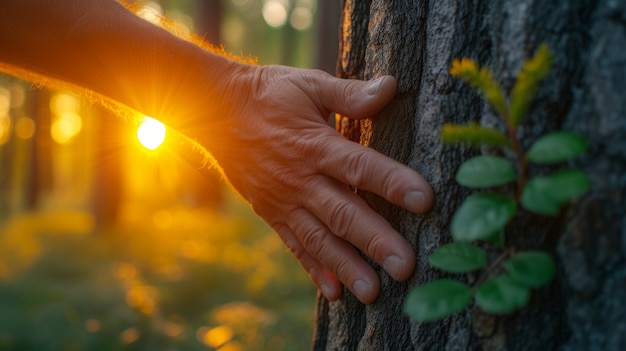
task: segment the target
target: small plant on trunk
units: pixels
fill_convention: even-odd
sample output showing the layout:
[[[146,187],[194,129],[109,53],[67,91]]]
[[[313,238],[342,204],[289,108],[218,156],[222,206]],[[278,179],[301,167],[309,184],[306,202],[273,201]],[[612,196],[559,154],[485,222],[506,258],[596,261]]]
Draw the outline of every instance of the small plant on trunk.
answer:
[[[586,138],[578,134],[566,131],[552,132],[537,139],[528,150],[523,150],[517,135],[517,130],[541,81],[548,75],[553,57],[546,45],[541,45],[533,57],[525,62],[508,97],[495,79],[492,72],[467,58],[454,60],[449,74],[462,79],[478,90],[503,120],[506,132],[474,123],[465,125],[444,124],[441,133],[442,142],[449,144],[467,144],[508,149],[513,159],[487,154],[469,159],[461,165],[455,179],[460,185],[481,191],[466,198],[453,216],[451,224],[452,242],[436,248],[428,257],[429,264],[445,272],[454,273],[479,272],[478,278],[472,286],[454,279],[439,279],[420,286],[410,292],[405,303],[405,312],[411,317],[423,322],[434,321],[463,310],[473,300],[485,313],[508,314],[526,305],[533,289],[541,288],[551,281],[555,272],[555,264],[551,255],[542,251],[521,251],[506,245],[505,227],[514,217],[520,208],[541,215],[557,215],[563,206],[579,197],[590,189],[590,181],[584,172],[571,168],[563,168],[546,175],[529,177],[529,168],[531,164],[546,165],[561,164],[583,154],[587,148]],[[499,255],[490,260],[485,248],[496,247]],[[514,191],[507,192],[506,184],[515,183]]]

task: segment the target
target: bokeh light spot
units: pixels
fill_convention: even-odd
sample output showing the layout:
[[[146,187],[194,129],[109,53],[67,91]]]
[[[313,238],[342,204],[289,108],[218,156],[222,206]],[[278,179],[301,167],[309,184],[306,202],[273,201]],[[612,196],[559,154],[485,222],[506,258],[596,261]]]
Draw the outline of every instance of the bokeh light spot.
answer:
[[[290,19],[290,24],[294,29],[299,30],[305,30],[309,28],[312,24],[313,20],[313,15],[310,9],[303,7],[298,6],[294,9],[291,14]]]
[[[80,132],[82,128],[82,122],[81,117],[77,114],[73,112],[65,112],[58,116],[52,124],[50,131],[52,139],[60,145],[67,144],[75,138]]]
[[[139,330],[134,327],[132,327],[125,330],[120,334],[120,338],[122,342],[126,344],[130,344],[135,342],[139,339],[141,335]]]
[[[88,331],[93,333],[98,331],[99,329],[100,331],[101,326],[100,322],[96,319],[88,319],[85,323],[85,329]]]
[[[210,347],[217,348],[223,345],[232,339],[234,334],[232,329],[224,324],[220,326],[207,330],[205,329],[201,331],[204,333],[200,333],[201,341],[205,344]]]
[[[15,132],[18,137],[22,139],[27,139],[31,138],[34,134],[35,130],[35,123],[33,119],[26,117],[21,117],[16,120],[15,126]]]
[[[282,27],[286,23],[287,19],[287,8],[281,2],[274,0],[270,0],[265,3],[262,10],[262,14],[265,21],[269,26],[276,28]]]
[[[11,105],[11,95],[9,89],[4,88],[0,87],[0,116],[3,116],[8,115]]]
[[[116,278],[124,280],[130,280],[134,279],[137,275],[137,270],[135,266],[133,264],[129,263],[118,263],[113,266],[113,274]]]
[[[53,113],[58,115],[62,115],[67,112],[76,112],[80,107],[80,102],[77,97],[71,94],[65,93],[58,93],[51,98],[50,103],[50,109]]]
[[[144,121],[139,127],[137,131],[137,137],[140,143],[146,148],[150,150],[154,150],[162,144],[165,138],[166,134],[166,128],[164,124],[154,119],[149,117],[145,117]]]
[[[19,108],[23,106],[26,99],[26,93],[22,87],[18,85],[14,85],[11,89],[11,94],[10,92],[11,100],[11,107],[14,108]]]
[[[11,119],[6,115],[2,116],[0,116],[0,145],[7,143],[10,138]]]

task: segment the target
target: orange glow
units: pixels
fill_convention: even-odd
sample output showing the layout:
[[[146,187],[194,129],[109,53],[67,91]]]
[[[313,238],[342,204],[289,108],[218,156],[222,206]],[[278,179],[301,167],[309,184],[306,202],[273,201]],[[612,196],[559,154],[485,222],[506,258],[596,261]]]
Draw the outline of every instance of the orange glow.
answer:
[[[173,217],[171,212],[166,210],[160,210],[153,214],[153,222],[154,224],[157,229],[165,231],[171,228],[173,223]]]
[[[100,331],[101,326],[100,322],[96,319],[90,319],[85,322],[85,329],[90,332],[97,332],[99,329]]]
[[[120,338],[123,343],[128,344],[133,343],[139,339],[141,335],[139,330],[136,327],[132,327],[125,330],[120,334]]]
[[[138,10],[135,14],[147,21],[152,23],[156,25],[161,25],[161,20],[164,14],[163,9],[159,3],[155,2],[149,2]]]
[[[210,347],[217,348],[223,345],[232,339],[234,334],[232,329],[227,326],[223,325],[210,329],[206,330],[204,327],[197,331],[199,332],[198,338],[205,344]]]
[[[64,145],[69,143],[79,134],[82,129],[82,120],[79,114],[80,106],[80,101],[76,96],[66,93],[58,93],[51,98],[50,103],[50,109],[54,116],[50,131],[51,136],[54,141],[59,144]]]
[[[127,291],[126,296],[126,301],[129,306],[136,308],[143,313],[147,315],[151,315],[155,312],[156,308],[156,300],[157,291],[155,288],[148,286],[134,286]]]
[[[126,280],[130,280],[134,279],[137,275],[137,270],[133,264],[127,263],[120,263],[114,266],[114,276],[119,279]]]
[[[0,87],[0,116],[4,116],[8,115],[11,105],[11,94],[9,90],[9,89],[4,88]]]
[[[80,103],[79,99],[75,96],[71,94],[65,93],[58,93],[53,96],[50,101],[50,109],[54,114],[61,115],[68,112],[74,112],[78,111],[80,107]]]
[[[179,337],[183,333],[184,329],[182,325],[178,323],[170,321],[169,321],[165,323],[164,328],[164,333],[169,336],[175,338],[175,337]]]
[[[165,138],[166,134],[166,128],[164,124],[154,119],[149,117],[145,117],[144,121],[139,127],[137,131],[137,137],[140,143],[146,148],[150,150],[154,150],[162,144]]]
[[[16,120],[15,126],[15,132],[18,137],[22,139],[27,139],[31,138],[34,134],[35,130],[35,123],[33,119],[26,117],[21,117]]]
[[[68,143],[74,139],[78,135],[82,128],[82,121],[79,115],[75,113],[71,112],[66,112],[61,115],[52,123],[51,130],[51,136],[55,142],[63,145]]]
[[[10,118],[9,117],[5,115],[6,116],[0,116],[0,145],[2,145],[8,142],[10,134],[11,122]]]
[[[11,107],[11,94],[9,89],[4,88],[0,87],[0,145],[4,144],[9,141],[10,136],[11,124],[11,120],[9,116],[9,112]]]

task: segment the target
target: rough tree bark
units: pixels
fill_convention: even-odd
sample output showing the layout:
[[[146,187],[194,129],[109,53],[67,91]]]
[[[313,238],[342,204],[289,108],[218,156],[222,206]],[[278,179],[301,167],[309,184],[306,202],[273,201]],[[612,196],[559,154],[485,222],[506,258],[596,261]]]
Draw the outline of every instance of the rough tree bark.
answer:
[[[437,195],[433,211],[424,217],[407,213],[371,194],[359,192],[372,207],[388,219],[414,246],[418,259],[416,273],[407,283],[396,283],[379,268],[383,290],[376,303],[365,307],[346,291],[345,298],[333,303],[318,298],[316,329],[313,350],[621,350],[626,342],[626,151],[626,2],[619,0],[507,0],[499,1],[479,0],[457,1],[344,0],[338,75],[346,78],[369,79],[385,74],[395,75],[399,83],[399,91],[391,105],[371,120],[359,123],[339,117],[338,126],[345,135],[411,166],[423,174],[431,183]],[[555,254],[558,266],[557,277],[549,287],[534,293],[528,308],[509,316],[490,317],[474,307],[440,322],[423,324],[408,319],[401,311],[407,293],[415,286],[439,277],[439,273],[428,265],[425,258],[434,248],[450,240],[449,227],[451,216],[468,192],[455,184],[453,177],[459,164],[478,150],[442,146],[438,139],[439,129],[446,122],[463,123],[474,120],[502,127],[493,112],[474,91],[447,74],[452,58],[468,56],[491,68],[506,89],[510,89],[522,62],[544,41],[557,57],[551,74],[543,84],[529,111],[528,123],[519,133],[526,146],[542,133],[561,128],[580,132],[588,138],[590,149],[587,155],[572,164],[590,173],[593,189],[555,219],[525,214],[509,226],[508,237],[517,248],[542,248]]]

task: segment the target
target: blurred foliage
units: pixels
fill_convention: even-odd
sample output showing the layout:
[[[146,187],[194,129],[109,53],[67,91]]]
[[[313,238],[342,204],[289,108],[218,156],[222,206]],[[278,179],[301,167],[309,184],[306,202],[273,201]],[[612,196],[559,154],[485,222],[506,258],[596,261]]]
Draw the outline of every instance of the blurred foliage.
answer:
[[[168,138],[155,150],[145,150],[137,140],[136,126],[112,117],[113,113],[68,91],[47,90],[8,76],[0,76],[0,350],[38,351],[57,350],[186,350],[301,350],[310,348],[316,288],[285,248],[278,236],[221,182],[219,174],[201,168],[201,162],[176,148],[177,141]],[[179,25],[182,32],[194,32],[236,54],[258,57],[261,64],[288,64],[303,67],[314,66],[315,52],[331,53],[336,44],[321,50],[314,23],[318,0],[136,0],[139,16],[158,25],[162,14]],[[324,20],[315,26],[334,26]]]
[[[43,213],[14,218],[4,225],[0,234],[0,349],[5,350],[223,350],[301,350],[309,347],[312,321],[314,287],[296,262],[284,248],[279,238],[242,204],[230,199],[226,216],[199,210],[172,208],[167,211],[172,229],[161,230],[153,225],[129,225],[90,234],[91,223],[88,214],[77,212]]]

